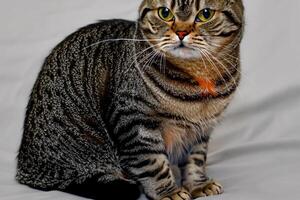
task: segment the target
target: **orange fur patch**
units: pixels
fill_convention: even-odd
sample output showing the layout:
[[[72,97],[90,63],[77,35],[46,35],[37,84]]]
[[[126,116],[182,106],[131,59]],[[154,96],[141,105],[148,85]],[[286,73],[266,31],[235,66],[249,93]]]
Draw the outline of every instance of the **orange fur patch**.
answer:
[[[171,160],[177,162],[185,154],[187,149],[190,144],[194,143],[197,139],[198,132],[195,132],[195,130],[190,129],[186,127],[179,127],[176,123],[170,122],[166,122],[168,123],[163,124],[163,130],[162,135],[165,145],[166,150],[169,155]]]
[[[184,130],[179,128],[174,125],[173,126],[167,125],[169,126],[164,127],[163,135],[162,135],[163,137],[166,149],[168,152],[172,152],[174,147],[175,148],[180,146],[184,144],[183,138],[187,136]]]
[[[216,96],[217,94],[216,90],[216,86],[214,82],[210,80],[206,79],[204,79],[199,77],[197,78],[196,79],[196,80],[198,83],[200,87],[204,92],[204,94],[209,94],[213,96]]]
[[[172,133],[168,132],[170,133],[165,133],[164,132],[163,137],[165,144],[166,149],[168,150],[172,148],[174,141],[174,137],[172,137]]]
[[[181,143],[182,143],[182,138],[180,138],[184,135],[180,133],[176,132],[178,131],[171,130],[173,131],[168,130],[168,132],[164,132],[163,137],[167,151],[172,151],[172,147],[173,149],[175,145],[176,146]]]

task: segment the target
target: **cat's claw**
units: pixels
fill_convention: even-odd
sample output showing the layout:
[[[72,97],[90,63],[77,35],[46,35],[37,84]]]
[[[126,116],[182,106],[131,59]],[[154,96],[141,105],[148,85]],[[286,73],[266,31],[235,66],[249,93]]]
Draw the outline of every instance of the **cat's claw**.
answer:
[[[191,196],[189,192],[183,188],[179,189],[181,190],[178,190],[175,192],[161,199],[162,200],[191,200]]]
[[[217,182],[213,180],[210,180],[202,184],[198,187],[194,189],[191,193],[192,197],[194,198],[210,196],[222,194],[224,192],[223,190],[223,186]]]

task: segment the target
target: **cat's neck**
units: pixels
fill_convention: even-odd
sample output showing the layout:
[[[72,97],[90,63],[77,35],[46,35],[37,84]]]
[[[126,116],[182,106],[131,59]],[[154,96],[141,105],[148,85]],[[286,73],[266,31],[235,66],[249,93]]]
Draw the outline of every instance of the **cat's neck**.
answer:
[[[214,80],[218,79],[219,74],[210,67],[210,63],[206,63],[202,61],[199,57],[199,59],[185,59],[172,57],[168,57],[167,60],[174,66],[188,74],[195,79],[199,78],[199,77],[210,80]]]

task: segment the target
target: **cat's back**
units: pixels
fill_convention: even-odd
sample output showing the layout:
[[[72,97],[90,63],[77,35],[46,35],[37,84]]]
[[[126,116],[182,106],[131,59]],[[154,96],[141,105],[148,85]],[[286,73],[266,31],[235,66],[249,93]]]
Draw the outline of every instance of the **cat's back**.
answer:
[[[26,117],[25,116],[23,143],[26,137],[29,141],[35,134],[46,135],[50,132],[51,124],[62,124],[62,121],[66,121],[66,116],[73,118],[71,123],[78,123],[75,121],[94,121],[101,120],[101,114],[106,100],[107,102],[106,93],[110,83],[113,79],[110,73],[120,66],[118,62],[122,59],[121,55],[128,44],[119,38],[132,38],[135,31],[135,23],[130,21],[115,19],[113,20],[105,20],[81,28],[67,37],[54,48],[46,59],[37,78],[32,90],[27,108]]]
[[[67,37],[54,48],[46,61],[50,58],[58,54],[61,63],[66,60],[64,59],[73,60],[79,62],[82,58],[87,57],[91,59],[95,59],[99,58],[103,60],[111,58],[115,55],[119,55],[123,48],[124,42],[135,37],[136,29],[136,22],[120,19],[113,19],[111,20],[102,20],[96,23],[92,24],[86,26],[81,28]]]
[[[79,177],[87,177],[91,174],[103,174],[103,177],[109,177],[114,173],[118,172],[119,168],[115,152],[111,144],[111,140],[105,129],[104,123],[101,117],[101,112],[107,99],[104,94],[107,90],[108,83],[112,77],[108,73],[116,67],[122,53],[126,47],[126,42],[119,40],[121,38],[132,38],[135,30],[135,23],[123,20],[106,20],[82,28],[69,36],[55,47],[45,61],[32,90],[26,112],[23,137],[19,151],[17,179],[22,183],[41,188],[57,187],[64,188],[74,176]],[[53,177],[53,172],[61,175]]]
[[[36,101],[51,100],[54,102],[58,97],[61,102],[64,99],[78,99],[77,105],[81,102],[83,108],[92,103],[96,107],[102,104],[101,99],[104,95],[107,86],[108,78],[112,77],[108,74],[120,66],[119,64],[123,57],[119,55],[125,54],[132,45],[126,40],[134,37],[136,26],[135,22],[117,19],[111,20],[103,20],[93,24],[81,28],[67,37],[54,48],[46,59],[37,78],[36,82],[33,88],[31,99],[35,99],[36,92],[41,94]],[[67,92],[63,96],[61,92]],[[48,93],[49,95],[45,98]]]

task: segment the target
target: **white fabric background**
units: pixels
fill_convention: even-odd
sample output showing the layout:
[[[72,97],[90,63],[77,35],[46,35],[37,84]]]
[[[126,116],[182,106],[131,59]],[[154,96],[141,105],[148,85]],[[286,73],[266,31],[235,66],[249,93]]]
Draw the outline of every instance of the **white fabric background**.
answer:
[[[299,49],[300,39],[299,16],[300,0],[245,0],[247,20],[246,32],[242,46],[243,80],[235,99],[228,111],[224,120],[215,130],[210,150],[208,172],[213,177],[222,182],[225,188],[225,194],[207,199],[238,200],[295,200],[300,199],[300,120],[300,53]],[[80,27],[104,18],[120,18],[135,19],[137,15],[138,0],[10,0],[0,0],[0,138],[0,199],[5,200],[29,199],[34,200],[67,199],[83,199],[78,197],[58,192],[41,192],[18,184],[14,181],[16,154],[21,138],[24,113],[30,91],[43,60],[54,46],[66,36]]]

